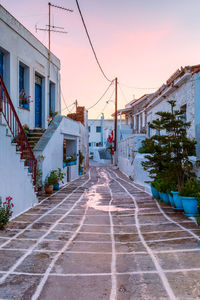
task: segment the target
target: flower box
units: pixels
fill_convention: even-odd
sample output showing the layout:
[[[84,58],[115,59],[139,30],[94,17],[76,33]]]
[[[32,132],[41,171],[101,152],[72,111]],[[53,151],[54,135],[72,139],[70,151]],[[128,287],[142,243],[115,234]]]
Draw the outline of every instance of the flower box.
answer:
[[[76,165],[77,163],[77,161],[69,161],[71,162],[67,162],[66,165],[69,166]]]

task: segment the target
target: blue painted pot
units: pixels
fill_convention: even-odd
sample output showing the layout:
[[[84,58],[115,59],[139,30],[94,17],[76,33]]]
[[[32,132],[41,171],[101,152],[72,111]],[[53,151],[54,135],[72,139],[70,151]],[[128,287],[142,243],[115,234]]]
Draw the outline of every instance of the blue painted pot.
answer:
[[[154,198],[159,199],[160,197],[159,192],[155,189],[156,188],[151,185],[151,189],[152,195]]]
[[[83,175],[83,172],[81,171],[80,170],[79,175]]]
[[[29,108],[29,104],[27,103],[25,104],[23,104],[23,108],[28,110]]]
[[[186,216],[193,217],[197,216],[199,214],[198,207],[197,209],[198,204],[197,199],[196,201],[195,197],[191,197],[179,196],[181,198],[183,206],[184,211]]]
[[[66,166],[66,163],[64,161],[63,163],[63,168],[67,167]]]
[[[169,198],[167,193],[165,193],[159,192],[160,196],[160,197],[164,202],[168,204],[169,202],[170,204]]]
[[[175,208],[181,210],[179,209],[183,210],[183,206],[181,197],[178,195],[178,192],[172,191],[171,192],[173,195],[174,205],[175,203]]]
[[[60,188],[59,184],[58,182],[58,184],[53,186],[53,190],[59,190],[59,186]]]
[[[169,193],[168,195],[171,206],[174,207],[175,206],[173,198],[173,196]]]

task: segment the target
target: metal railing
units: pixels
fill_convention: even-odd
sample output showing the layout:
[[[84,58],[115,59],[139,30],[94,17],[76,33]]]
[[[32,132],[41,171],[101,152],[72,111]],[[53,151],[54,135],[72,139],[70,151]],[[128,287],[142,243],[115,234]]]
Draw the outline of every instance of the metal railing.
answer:
[[[3,81],[2,77],[0,75],[0,115],[2,114],[8,126],[13,137],[12,143],[16,143],[16,147],[17,151],[20,151],[21,155],[21,159],[24,159],[24,162],[25,166],[28,166],[28,171],[32,174],[33,182],[34,187],[36,183],[36,175],[37,161],[29,144],[23,128],[17,114],[8,92]]]

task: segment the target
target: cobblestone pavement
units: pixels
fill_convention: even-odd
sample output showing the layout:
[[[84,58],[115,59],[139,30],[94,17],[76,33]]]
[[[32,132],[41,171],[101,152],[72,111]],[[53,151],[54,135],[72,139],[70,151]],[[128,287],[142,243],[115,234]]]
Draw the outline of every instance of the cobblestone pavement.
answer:
[[[168,299],[200,299],[200,246],[199,242],[200,230],[192,220],[179,213],[175,213],[170,207],[156,202],[150,195],[145,193],[142,187],[136,185],[118,171],[108,167],[92,167],[89,173],[65,187],[50,197],[42,200],[40,204],[13,220],[6,231],[0,231],[0,299],[49,300],[88,300],[109,299],[113,300]]]

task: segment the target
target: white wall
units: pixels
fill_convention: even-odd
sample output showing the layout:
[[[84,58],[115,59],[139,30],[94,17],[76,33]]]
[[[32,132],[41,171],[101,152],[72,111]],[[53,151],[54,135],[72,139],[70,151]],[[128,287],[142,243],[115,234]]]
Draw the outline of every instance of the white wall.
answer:
[[[41,167],[43,175],[43,181],[45,180],[46,176],[51,170],[61,168],[66,175],[67,168],[63,168],[63,140],[65,139],[70,140],[75,142],[76,148],[72,151],[78,153],[79,135],[79,122],[74,121],[71,119],[63,116],[62,120],[57,128],[44,148],[40,148],[38,144],[34,151],[35,156],[43,155],[45,160],[41,163]],[[78,159],[77,164],[71,167],[72,169],[72,175],[73,179],[78,178]],[[42,142],[42,138],[41,140],[40,142]],[[66,177],[65,180],[66,182]]]
[[[145,161],[144,155],[137,152],[140,147],[141,147],[141,143],[146,137],[146,135],[142,134],[135,134],[123,140],[118,142],[118,166],[121,171],[127,176],[133,178],[134,182],[140,184],[144,186],[146,191],[149,192],[150,190],[150,185],[145,182],[150,180],[147,170],[145,172],[142,166],[142,162]]]
[[[8,52],[8,57],[9,63],[5,68],[6,76],[8,79],[7,85],[11,99],[14,105],[22,124],[26,124],[31,128],[35,128],[35,72],[36,72],[43,77],[43,89],[44,93],[43,114],[43,127],[47,128],[47,121],[49,114],[49,103],[48,70],[48,49],[14,18],[0,5],[0,49],[4,51]],[[30,86],[28,95],[34,101],[30,103],[30,111],[19,107],[19,62],[21,62],[30,68],[29,86]],[[50,79],[55,85],[55,110],[60,112],[60,107],[61,103],[60,98],[60,61],[52,54],[51,54]]]
[[[192,137],[195,137],[195,124],[194,120],[195,114],[195,108],[194,87],[195,83],[193,79],[193,77],[191,77],[191,78],[165,98],[164,99],[163,97],[161,102],[155,106],[146,110],[148,110],[147,115],[147,123],[152,121],[159,117],[155,114],[160,111],[170,111],[170,105],[166,102],[169,100],[174,100],[176,101],[176,105],[175,109],[180,109],[180,107],[186,104],[187,105],[187,109],[186,116],[188,122],[191,122],[191,126],[188,130],[188,135]],[[151,131],[153,135],[153,131],[151,130]]]
[[[89,143],[93,144],[89,147],[90,152],[92,152],[94,151],[93,147],[97,147],[96,146],[97,143],[101,143],[101,133],[97,133],[96,131],[96,127],[98,126],[102,126],[103,134],[103,145],[105,148],[107,141],[108,137],[114,129],[114,119],[104,119],[102,122],[101,119],[89,119],[88,122],[88,126],[90,126],[89,139]],[[120,124],[126,124],[126,122],[123,118],[120,122],[120,120],[118,120],[118,127],[120,130]]]
[[[6,126],[0,124],[0,196],[3,197],[3,201],[7,196],[11,196],[13,199],[14,207],[13,212],[14,210],[14,217],[35,205],[37,202],[37,197],[36,197],[32,183],[32,177],[28,172],[27,167],[24,167],[24,162],[20,158],[20,154],[16,154],[16,146],[11,144],[12,139],[10,136],[6,136]]]

